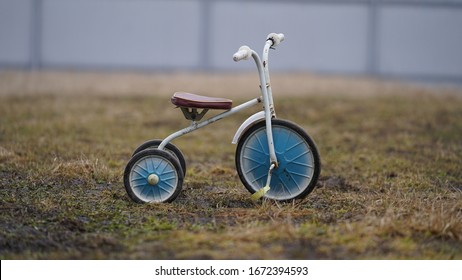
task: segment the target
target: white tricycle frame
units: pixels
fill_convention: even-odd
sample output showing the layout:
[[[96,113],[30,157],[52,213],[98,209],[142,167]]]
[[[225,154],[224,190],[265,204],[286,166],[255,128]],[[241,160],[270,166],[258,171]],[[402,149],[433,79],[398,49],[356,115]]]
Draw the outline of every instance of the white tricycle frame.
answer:
[[[285,147],[279,154],[280,158],[299,146],[298,151],[301,155],[295,155],[297,159],[303,156],[307,159],[302,162],[296,162],[296,169],[304,172],[296,172],[285,169],[286,178],[295,182],[296,186],[300,191],[280,196],[276,194],[270,195],[270,199],[285,201],[304,197],[313,190],[320,172],[320,161],[318,152],[314,141],[307,135],[305,131],[293,123],[281,120],[276,120],[276,116],[269,74],[269,50],[274,48],[284,40],[284,34],[270,33],[267,37],[263,50],[262,61],[257,52],[246,46],[241,46],[233,56],[233,61],[247,60],[253,57],[259,74],[261,96],[236,106],[205,120],[200,121],[209,108],[203,107],[181,108],[186,118],[191,120],[191,125],[171,134],[162,140],[151,140],[138,147],[126,167],[124,175],[124,184],[130,198],[136,202],[170,202],[174,200],[181,190],[182,181],[186,173],[184,159],[180,151],[171,143],[174,139],[199,129],[257,104],[263,103],[263,110],[254,114],[244,121],[233,136],[232,144],[238,144],[236,155],[236,163],[239,175],[245,186],[252,194],[252,199],[256,200],[266,195],[272,188],[272,173],[279,168],[278,154],[275,148],[273,136],[274,125],[283,130],[286,146],[291,138],[295,138],[294,147]],[[243,170],[245,154],[244,149],[248,148],[251,153],[254,148],[250,145],[239,145],[244,136],[258,142],[258,147],[265,146],[259,153],[264,154],[269,158],[265,173],[266,179],[262,174],[256,178],[245,178],[253,175],[251,169],[261,169],[261,166],[251,166],[247,170]],[[158,195],[154,195],[155,189],[151,190],[155,199],[151,199],[145,186],[158,187]],[[156,168],[164,168],[167,174],[174,174],[174,176],[163,176],[157,174]],[[249,136],[249,130],[260,130],[260,136],[255,135],[254,131]],[[303,179],[302,183],[293,178],[297,176]],[[278,178],[281,183],[283,190],[285,184],[282,179]],[[262,134],[266,134],[266,144],[262,138]],[[164,179],[164,188],[159,184]],[[142,192],[135,189],[143,187]],[[202,108],[202,113],[196,110]],[[169,195],[162,195],[163,191]],[[258,187],[253,183],[257,183]]]

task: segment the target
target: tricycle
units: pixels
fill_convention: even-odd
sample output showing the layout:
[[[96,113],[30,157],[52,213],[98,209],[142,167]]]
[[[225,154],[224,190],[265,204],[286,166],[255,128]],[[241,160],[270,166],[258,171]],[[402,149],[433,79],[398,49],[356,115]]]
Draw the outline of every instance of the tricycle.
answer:
[[[235,156],[235,163],[238,175],[243,184],[251,194],[253,200],[264,198],[279,201],[287,201],[304,198],[315,188],[320,172],[321,166],[320,157],[315,143],[309,135],[298,125],[292,122],[276,118],[269,73],[269,64],[268,57],[270,49],[274,49],[285,39],[283,34],[270,33],[266,39],[261,60],[258,54],[248,46],[241,46],[233,56],[234,61],[246,60],[253,57],[259,74],[261,96],[234,107],[231,99],[204,96],[185,92],[175,92],[170,101],[175,105],[180,108],[185,118],[191,121],[191,125],[172,134],[161,140],[157,139],[149,140],[136,148],[124,171],[124,185],[128,195],[132,200],[138,203],[157,202],[172,202],[181,192],[186,170],[186,162],[180,149],[170,142],[175,139],[213,123],[257,104],[263,104],[263,110],[254,114],[244,121],[238,129],[233,138],[232,143],[237,145]],[[209,110],[220,110],[224,111],[206,120],[201,120]]]

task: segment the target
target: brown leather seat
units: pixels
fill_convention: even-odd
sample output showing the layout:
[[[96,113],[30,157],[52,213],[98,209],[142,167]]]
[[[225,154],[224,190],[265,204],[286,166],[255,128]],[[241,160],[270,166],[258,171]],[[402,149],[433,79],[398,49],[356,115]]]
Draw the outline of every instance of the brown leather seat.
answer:
[[[184,92],[177,92],[171,97],[171,102],[175,105],[181,107],[191,108],[210,109],[219,109],[226,110],[231,109],[232,105],[232,100],[227,99],[223,98],[210,97],[193,94]]]

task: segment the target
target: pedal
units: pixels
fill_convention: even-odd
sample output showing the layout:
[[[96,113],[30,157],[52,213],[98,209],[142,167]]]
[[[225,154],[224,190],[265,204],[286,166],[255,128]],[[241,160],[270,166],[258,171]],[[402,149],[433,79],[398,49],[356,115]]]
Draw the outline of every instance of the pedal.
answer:
[[[263,197],[270,189],[270,185],[272,172],[276,165],[275,163],[272,163],[270,166],[268,173],[267,181],[265,186],[261,188],[253,194],[252,193],[251,198],[254,202],[255,201]]]

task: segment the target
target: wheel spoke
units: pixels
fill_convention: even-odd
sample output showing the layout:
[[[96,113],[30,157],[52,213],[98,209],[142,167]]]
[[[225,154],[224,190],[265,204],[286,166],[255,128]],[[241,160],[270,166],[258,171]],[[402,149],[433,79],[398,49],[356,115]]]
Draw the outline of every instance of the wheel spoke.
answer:
[[[165,178],[162,177],[161,179],[162,181],[166,181],[177,178],[174,176],[173,177]]]
[[[140,163],[136,166],[140,168],[148,174],[149,174],[149,172],[147,168],[146,166],[146,168],[141,165],[143,164]]]
[[[159,187],[158,185],[159,190],[161,190],[167,193],[168,194],[172,193],[170,192],[159,185]],[[159,192],[160,195],[160,191]]]
[[[142,186],[146,186],[146,184],[147,186],[146,181],[142,182],[137,182],[139,183],[132,182],[134,185],[134,187]]]
[[[311,179],[311,176],[304,174],[288,170],[286,171],[290,174],[291,174],[307,178],[307,179]]]
[[[135,169],[136,167],[134,169],[133,167],[133,171],[139,175],[143,177],[145,177],[150,173],[144,174],[143,174]],[[137,167],[141,167],[142,166],[137,166]],[[145,170],[143,169],[142,169],[143,171]]]
[[[162,174],[166,167],[167,167],[167,163],[165,161],[161,161],[157,169],[156,170],[157,172],[155,173]],[[159,170],[159,169],[162,164],[164,164],[161,170]]]
[[[158,184],[156,189],[157,189],[158,194],[159,196],[159,200],[162,200],[162,194],[161,196],[160,189],[159,184]],[[154,192],[153,193],[154,195]]]
[[[251,158],[247,156],[244,156],[244,160],[245,159],[252,161],[256,163],[261,164],[261,162],[255,159]]]
[[[292,162],[297,159],[303,156],[304,155],[309,153],[310,151],[311,150],[306,150],[306,151],[301,154],[300,154],[294,158],[286,161],[291,162]]]
[[[137,185],[133,186],[133,188],[137,188],[146,187],[146,184],[139,184],[141,185]]]
[[[278,179],[282,184],[283,188],[285,188],[290,195],[292,195],[292,193],[291,193],[289,188],[287,186],[284,180],[282,180],[279,176]]]
[[[255,135],[255,137],[257,140],[259,144],[262,149],[263,152],[265,149],[264,145],[262,144],[259,136],[257,135]]]
[[[170,183],[166,181],[162,181],[162,183],[172,188],[173,190],[174,188],[173,184]]]
[[[285,143],[283,147],[287,147],[287,146],[289,142],[290,137],[291,139],[292,134],[287,133],[287,135],[286,133],[287,137],[285,141]],[[280,133],[281,136],[283,133]]]
[[[166,176],[164,175],[176,172],[172,169],[172,170],[165,172],[162,173],[161,176]]]
[[[304,141],[300,141],[298,142],[289,148],[287,149],[286,150],[287,153],[289,151],[301,144],[305,142]]]
[[[290,163],[303,166],[310,168],[313,168],[313,166],[305,163],[299,162],[294,162],[294,161]]]
[[[249,149],[262,154],[265,155],[267,155],[265,152],[259,149],[257,149],[251,146],[247,146],[244,148]]]
[[[297,187],[300,192],[301,190],[300,185],[298,183],[294,178],[292,173],[290,172],[288,172],[291,178]]]
[[[156,195],[154,189],[155,188],[151,188],[151,192],[152,198],[154,201],[156,199]]]
[[[140,177],[132,179],[131,178],[131,182],[134,182],[140,180],[146,180],[146,178],[144,177]]]
[[[162,160],[161,159],[153,158],[149,160],[151,161],[150,162],[152,167],[151,173],[156,173],[157,175],[157,168],[155,166],[157,162],[162,162]]]
[[[264,174],[255,179],[251,182],[252,184],[266,176],[268,175],[264,173]]]
[[[263,166],[265,165],[260,163],[259,164],[250,169],[251,170],[246,171],[246,174],[250,174],[249,173],[254,171],[254,170]]]
[[[144,163],[145,171],[146,169],[148,174],[152,173],[152,171],[150,167],[151,160],[148,158],[146,159],[141,163]],[[141,167],[141,164],[140,165]]]
[[[143,189],[141,191],[140,195],[141,197],[145,197],[144,192],[145,194],[145,191],[149,192],[150,188],[145,185]]]

